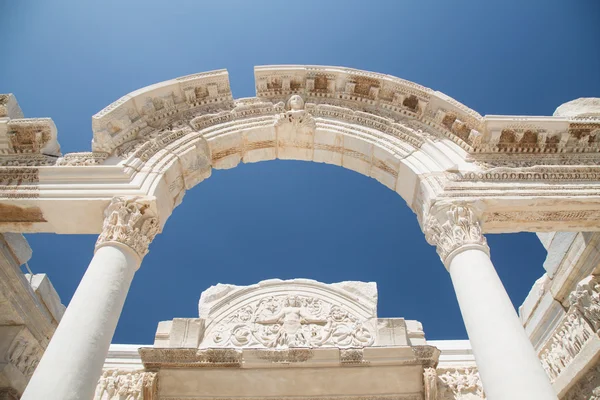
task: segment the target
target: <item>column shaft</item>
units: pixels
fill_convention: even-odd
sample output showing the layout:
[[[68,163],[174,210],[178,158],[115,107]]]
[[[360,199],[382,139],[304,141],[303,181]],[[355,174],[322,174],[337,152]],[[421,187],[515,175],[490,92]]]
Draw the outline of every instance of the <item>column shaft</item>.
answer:
[[[114,242],[98,248],[67,309],[23,395],[21,400],[88,400],[92,399],[124,302],[135,272],[140,267],[141,259],[130,247]]]
[[[556,400],[557,397],[543,368],[520,322],[513,306],[503,286],[487,253],[481,249],[471,248],[455,254],[452,258],[448,267],[466,328],[472,347],[486,395],[489,400]]]

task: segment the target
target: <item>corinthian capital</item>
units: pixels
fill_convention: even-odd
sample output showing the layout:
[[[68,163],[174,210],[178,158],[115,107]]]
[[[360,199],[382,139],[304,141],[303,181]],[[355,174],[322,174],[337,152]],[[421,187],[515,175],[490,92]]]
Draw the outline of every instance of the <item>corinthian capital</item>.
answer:
[[[489,254],[489,249],[485,238],[482,233],[480,222],[474,211],[470,206],[454,204],[435,213],[429,215],[426,221],[424,230],[426,239],[431,245],[435,245],[438,253],[444,264],[448,267],[450,262],[453,257],[459,250],[467,248],[479,248],[485,251]]]
[[[103,229],[96,243],[96,249],[110,242],[117,242],[127,246],[133,250],[142,258],[147,254],[149,245],[159,231],[159,227],[157,218],[149,213],[149,202],[143,198],[139,197],[114,197],[106,209]]]

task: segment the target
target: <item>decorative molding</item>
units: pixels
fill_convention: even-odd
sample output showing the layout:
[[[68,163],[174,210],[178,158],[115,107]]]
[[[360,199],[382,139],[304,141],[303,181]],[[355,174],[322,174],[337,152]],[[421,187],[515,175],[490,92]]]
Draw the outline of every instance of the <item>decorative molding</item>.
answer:
[[[147,372],[142,370],[138,371],[105,370],[98,382],[93,400],[115,400],[119,399],[132,400],[158,400],[158,374],[153,372]]]
[[[471,181],[475,182],[480,181],[565,181],[569,182],[576,181],[600,181],[600,169],[596,166],[583,167],[579,166],[546,166],[527,167],[526,168],[514,167],[501,167],[488,169],[480,172],[466,172],[449,175],[450,179],[457,181]]]
[[[11,153],[18,154],[44,154],[56,156],[60,155],[60,147],[57,141],[57,131],[53,121],[49,118],[29,118],[25,119],[12,119],[8,121],[8,130],[6,134],[9,142]]]
[[[438,400],[438,378],[436,370],[434,367],[426,367],[423,372],[424,392],[424,400]]]
[[[144,367],[149,370],[161,368],[200,368],[207,367],[216,368],[240,368],[242,365],[242,350],[227,348],[198,350],[193,348],[141,348],[139,351]]]
[[[361,348],[347,348],[345,349],[340,349],[340,361],[342,365],[351,365],[364,364],[369,362],[364,359],[364,350]]]
[[[105,211],[105,218],[102,232],[99,237],[96,243],[96,249],[111,242],[118,242],[131,248],[142,258],[147,254],[149,245],[159,231],[158,219],[148,213],[149,201],[139,197],[125,198],[127,197],[114,197]]]
[[[359,396],[349,396],[345,395],[339,396],[290,396],[289,399],[298,400],[423,400],[422,394],[391,394],[381,395]],[[161,396],[161,400],[268,400],[272,398],[268,397],[235,397],[231,398],[227,397],[176,397],[166,396],[168,397]],[[281,400],[286,399],[286,397],[278,397],[273,399]]]
[[[439,349],[434,346],[426,345],[415,345],[417,346],[412,346],[412,350],[418,362],[420,362],[424,367],[429,368],[435,368],[438,364],[438,362],[441,352]]]
[[[438,386],[437,388],[439,400],[458,400],[467,395],[476,396],[475,398],[486,399],[481,381],[477,368],[438,368],[436,372],[438,377]]]
[[[55,156],[40,154],[15,154],[11,155],[0,155],[0,167],[16,167],[21,166],[26,167],[47,166],[51,166],[56,164],[59,158]]]
[[[438,253],[444,264],[448,267],[455,252],[462,248],[469,248],[476,247],[483,250],[489,254],[489,248],[486,240],[482,233],[480,222],[471,206],[453,204],[434,215],[430,214],[427,219],[424,228],[426,239],[431,245],[435,245]]]
[[[104,152],[80,152],[78,153],[69,153],[60,158],[56,162],[56,166],[82,166],[99,165],[103,163],[109,156],[109,154]]]

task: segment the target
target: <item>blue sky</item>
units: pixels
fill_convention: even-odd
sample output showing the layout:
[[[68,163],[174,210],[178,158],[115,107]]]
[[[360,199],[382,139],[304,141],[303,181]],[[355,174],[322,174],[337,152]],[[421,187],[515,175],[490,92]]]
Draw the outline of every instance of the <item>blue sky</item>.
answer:
[[[254,96],[253,66],[268,64],[310,64],[339,65],[390,74],[442,91],[483,114],[551,115],[557,106],[576,97],[600,96],[600,4],[597,0],[559,1],[340,1],[179,1],[161,2],[127,1],[84,2],[76,1],[0,1],[0,93],[14,92],[26,116],[54,118],[63,152],[89,151],[92,136],[91,116],[122,95],[149,84],[200,71],[228,68],[234,97]],[[335,166],[291,161],[273,161],[213,172],[212,177],[188,192],[151,248],[133,282],[113,343],[152,343],[158,320],[197,316],[197,304],[201,291],[215,283],[251,284],[263,279],[303,277],[328,282],[347,280],[377,281],[379,289],[379,316],[421,320],[428,339],[458,339],[467,338],[451,282],[433,247],[426,243],[413,214],[399,196],[372,179]],[[48,273],[64,303],[68,303],[92,256],[95,235],[26,235],[34,252],[30,265],[33,271]],[[516,307],[521,304],[534,281],[543,274],[545,251],[533,233],[488,236],[493,261]]]

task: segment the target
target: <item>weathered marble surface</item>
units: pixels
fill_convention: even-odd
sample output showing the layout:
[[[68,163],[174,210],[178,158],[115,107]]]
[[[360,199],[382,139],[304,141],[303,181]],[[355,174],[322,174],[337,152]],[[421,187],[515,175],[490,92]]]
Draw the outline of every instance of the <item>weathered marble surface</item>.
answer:
[[[21,264],[27,262],[31,256],[31,250],[21,234],[0,234],[0,399],[18,398],[25,388],[65,310],[46,274],[24,275],[20,269]]]

